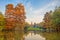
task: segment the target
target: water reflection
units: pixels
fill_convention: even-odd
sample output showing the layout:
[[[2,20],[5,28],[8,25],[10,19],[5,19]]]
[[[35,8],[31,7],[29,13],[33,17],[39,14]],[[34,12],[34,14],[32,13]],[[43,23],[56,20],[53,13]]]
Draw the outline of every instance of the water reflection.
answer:
[[[55,32],[51,33],[49,33],[43,32],[45,33],[41,33],[39,34],[43,36],[47,39],[45,40],[60,40],[60,33]]]
[[[15,31],[15,35],[13,36],[15,36],[15,40],[24,40],[24,32],[22,31]]]
[[[0,33],[0,40],[4,40],[4,35],[3,34],[5,33],[1,32]]]
[[[29,33],[26,37],[25,35],[25,40],[38,40],[36,39],[40,40],[44,40],[46,39],[42,36],[33,32],[32,30],[30,33],[29,31]]]
[[[0,32],[0,40],[60,40],[60,33],[55,33],[57,32],[53,33],[49,33],[37,31],[25,31],[27,32],[21,31],[3,31],[5,32]]]
[[[29,31],[31,32],[26,32],[25,36],[25,40],[60,40],[60,31],[59,33],[55,32],[49,33],[51,32],[46,32],[34,31],[33,32]]]
[[[5,31],[4,34],[4,40],[14,40],[14,32],[12,31]]]
[[[24,40],[24,32],[22,31],[3,31],[5,32],[0,32],[0,40]]]

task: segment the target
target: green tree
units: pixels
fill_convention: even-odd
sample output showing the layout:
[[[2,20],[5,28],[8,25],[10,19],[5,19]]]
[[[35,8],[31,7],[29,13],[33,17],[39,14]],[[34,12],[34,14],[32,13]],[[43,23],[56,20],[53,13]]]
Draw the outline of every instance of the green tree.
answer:
[[[25,22],[25,25],[24,30],[26,30],[30,27],[31,27],[29,23],[27,22]]]
[[[57,7],[54,11],[52,17],[52,25],[55,30],[58,31],[60,30],[60,7]]]

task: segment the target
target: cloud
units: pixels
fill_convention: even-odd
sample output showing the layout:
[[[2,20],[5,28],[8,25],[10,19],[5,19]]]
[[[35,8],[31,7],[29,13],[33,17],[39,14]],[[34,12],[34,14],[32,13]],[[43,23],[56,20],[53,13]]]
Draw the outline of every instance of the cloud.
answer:
[[[37,9],[35,9],[32,7],[30,2],[27,3],[27,6],[28,10],[26,10],[27,14],[30,14],[28,15],[27,16],[27,17],[26,21],[30,23],[32,22],[35,23],[33,22],[37,23],[42,22],[44,17],[44,14],[48,11],[53,10],[52,7],[55,7],[57,5],[58,1],[54,0],[56,1],[53,1],[45,5],[41,8]],[[51,9],[50,10],[50,8],[51,8]]]
[[[30,2],[28,2],[26,6],[26,10],[27,8],[26,12],[30,13],[33,9]]]
[[[38,23],[44,20],[42,20],[43,18],[43,16],[37,16],[33,15],[33,17],[27,17],[26,21],[30,23],[33,22],[34,23]]]
[[[43,13],[47,11],[50,11],[48,7],[53,7],[54,6],[55,7],[56,6],[58,1],[54,1],[49,3],[48,4],[43,6],[43,7],[36,10],[35,9],[33,13],[35,14],[39,13],[37,14],[42,13]]]

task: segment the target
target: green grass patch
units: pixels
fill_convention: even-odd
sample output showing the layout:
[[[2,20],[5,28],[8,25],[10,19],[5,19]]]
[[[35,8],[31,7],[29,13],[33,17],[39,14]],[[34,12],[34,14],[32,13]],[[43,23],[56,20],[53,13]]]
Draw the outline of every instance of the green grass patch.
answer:
[[[30,27],[26,30],[41,30],[38,28],[34,28]]]

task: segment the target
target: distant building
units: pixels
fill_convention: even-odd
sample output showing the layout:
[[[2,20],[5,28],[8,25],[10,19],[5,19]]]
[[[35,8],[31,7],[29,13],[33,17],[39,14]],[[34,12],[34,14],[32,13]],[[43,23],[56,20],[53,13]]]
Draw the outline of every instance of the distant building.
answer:
[[[33,27],[33,24],[32,21],[30,26]]]
[[[38,26],[35,22],[33,26],[35,28],[37,28]]]

